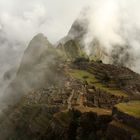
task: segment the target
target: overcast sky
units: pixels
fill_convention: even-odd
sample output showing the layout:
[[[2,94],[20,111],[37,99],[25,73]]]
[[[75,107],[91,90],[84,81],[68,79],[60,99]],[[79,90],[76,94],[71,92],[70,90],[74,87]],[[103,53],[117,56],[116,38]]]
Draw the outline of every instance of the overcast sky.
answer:
[[[50,41],[54,42],[58,40],[65,35],[66,35],[69,29],[73,22],[77,17],[82,8],[90,4],[92,0],[23,0],[0,0],[0,28],[4,28],[3,29],[5,33],[6,31],[7,37],[18,40],[26,41],[30,40],[32,36],[39,32],[43,32],[49,39]]]
[[[50,42],[54,43],[66,35],[75,19],[77,18],[82,8],[89,5],[90,4],[92,0],[0,0],[0,82],[4,82],[1,79],[6,71],[14,67],[18,64],[20,63],[24,51],[28,45],[29,41],[38,33],[44,33],[47,37]]]
[[[85,46],[91,40],[92,42],[93,37],[98,38],[102,44],[109,53],[113,48],[112,44],[118,44],[123,45],[127,43],[132,47],[129,50],[135,55],[136,59],[140,60],[140,13],[140,0],[0,0],[0,73],[2,69],[7,69],[12,66],[18,61],[19,62],[23,53],[29,42],[36,34],[41,32],[45,34],[50,42],[54,43],[63,37],[67,34],[72,24],[79,14],[82,9],[87,6],[91,6],[90,11],[88,16],[90,23],[88,34],[86,39],[88,40]],[[138,66],[140,61],[136,61]],[[137,71],[139,71],[140,67]]]
[[[93,38],[97,38],[100,42],[104,50],[110,55],[110,53],[114,48],[114,44],[118,44],[122,46],[129,45],[129,50],[125,48],[124,54],[128,52],[134,59],[134,66],[133,70],[140,73],[140,0],[0,0],[0,88],[2,92],[2,85],[7,85],[4,83],[1,84],[3,75],[6,71],[14,67],[19,64],[25,50],[29,42],[36,34],[41,32],[45,34],[50,42],[54,43],[56,42],[67,34],[71,26],[74,21],[78,16],[81,10],[85,7],[90,6],[88,14],[89,23],[88,31],[84,41],[85,48],[87,48],[87,52],[91,51],[90,50],[89,45]]]

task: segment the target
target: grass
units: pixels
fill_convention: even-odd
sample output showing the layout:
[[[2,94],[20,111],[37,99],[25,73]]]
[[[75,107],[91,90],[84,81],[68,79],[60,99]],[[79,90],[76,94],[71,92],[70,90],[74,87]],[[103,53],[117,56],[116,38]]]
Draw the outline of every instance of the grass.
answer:
[[[86,81],[85,80],[89,83],[87,84],[92,84],[98,89],[104,90],[105,91],[111,94],[116,96],[120,96],[127,97],[128,95],[124,92],[118,89],[109,88],[104,84],[100,82],[96,79],[94,75],[84,70],[73,69],[75,70],[71,70],[70,73],[71,76],[82,81]]]
[[[75,109],[76,109],[83,113],[88,112],[94,112],[98,114],[99,115],[111,115],[112,111],[107,109],[105,109],[94,107],[90,108],[92,107],[75,107]]]
[[[113,95],[121,97],[121,96],[126,97],[128,97],[128,95],[124,92],[118,89],[110,88],[106,87],[104,84],[100,83],[95,83],[96,88],[99,88]]]
[[[115,106],[119,109],[117,110],[121,110],[120,111],[135,117],[140,118],[140,101],[131,101],[127,103],[121,103]]]
[[[72,70],[70,73],[71,76],[77,79],[84,81],[85,80],[89,83],[97,82],[97,81],[93,74],[90,74],[89,72],[82,70]],[[86,78],[85,79],[85,77],[86,77]]]

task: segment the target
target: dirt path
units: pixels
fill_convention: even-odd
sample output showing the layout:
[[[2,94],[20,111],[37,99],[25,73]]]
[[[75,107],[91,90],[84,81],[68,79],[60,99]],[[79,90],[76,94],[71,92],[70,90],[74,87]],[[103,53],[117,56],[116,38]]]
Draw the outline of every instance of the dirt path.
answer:
[[[72,108],[72,101],[74,94],[74,89],[73,89],[70,96],[69,97],[67,101],[68,105],[68,110],[71,110]]]
[[[85,98],[86,90],[85,92],[85,88],[86,87],[82,86],[82,91],[79,91],[79,94],[77,100],[77,104],[81,107],[85,106],[84,105],[84,101],[87,100]]]
[[[77,103],[79,106],[83,106],[83,95],[85,94],[81,92],[80,91],[77,99]]]

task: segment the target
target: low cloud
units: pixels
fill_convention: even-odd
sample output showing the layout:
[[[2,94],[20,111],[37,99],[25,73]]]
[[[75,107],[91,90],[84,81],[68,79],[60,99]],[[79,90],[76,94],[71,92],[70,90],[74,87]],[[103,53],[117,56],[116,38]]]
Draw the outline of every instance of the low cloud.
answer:
[[[140,63],[140,14],[139,16],[140,10],[140,2],[136,0],[128,0],[130,1],[125,0],[121,1],[122,0],[94,0],[91,5],[88,11],[87,17],[89,21],[89,26],[88,31],[85,37],[85,45],[87,53],[91,53],[91,47],[90,43],[94,40],[98,40],[99,41],[101,49],[111,58],[106,62],[109,63],[118,63],[129,67],[140,73],[140,68],[138,64]],[[113,59],[117,59],[117,61],[115,60]]]
[[[67,1],[63,0],[59,1],[53,0],[24,0],[24,2],[21,0],[11,0],[13,1],[6,0],[4,1],[0,0],[0,85],[4,85],[3,77],[4,73],[10,69],[13,69],[13,67],[17,67],[19,64],[21,60],[23,53],[31,39],[37,34],[41,32],[45,34],[49,40],[53,43],[57,42],[60,38],[66,35],[71,25],[78,15],[82,7],[86,5],[90,0],[85,1],[87,2],[81,2],[81,0],[77,0]],[[1,86],[1,91],[2,89],[3,86]],[[70,8],[73,7],[73,10]]]
[[[87,52],[91,53],[90,44],[95,38],[99,42],[102,49],[109,56],[113,59],[112,62],[117,63],[127,63],[129,67],[136,71],[140,73],[140,66],[139,68],[140,60],[140,14],[140,2],[137,0],[105,0],[86,0],[88,1],[74,0],[69,1],[63,0],[59,1],[55,0],[25,0],[24,2],[21,0],[15,0],[11,1],[7,0],[4,1],[0,0],[0,78],[2,82],[2,77],[5,72],[19,64],[24,51],[32,37],[41,32],[45,34],[50,42],[54,43],[67,34],[71,26],[74,21],[78,16],[83,7],[89,6],[89,8],[86,8],[87,12],[87,17],[89,20],[89,28],[84,40]],[[116,62],[113,58],[114,56],[120,60]],[[120,52],[117,55],[116,52]]]

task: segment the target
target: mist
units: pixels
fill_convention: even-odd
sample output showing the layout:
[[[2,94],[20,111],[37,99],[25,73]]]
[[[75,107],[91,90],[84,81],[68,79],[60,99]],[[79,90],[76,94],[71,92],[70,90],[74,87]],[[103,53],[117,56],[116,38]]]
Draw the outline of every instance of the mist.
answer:
[[[129,68],[140,74],[140,1],[136,0],[46,0],[0,0],[0,135],[1,139],[80,139],[94,139],[111,138],[114,133],[117,138],[117,132],[123,133],[118,136],[119,138],[124,132],[132,138],[137,139],[137,134],[139,127],[135,123],[140,123],[137,116],[140,116],[137,107],[140,103],[136,102],[136,107],[134,100],[139,100],[140,90],[140,76],[128,69],[119,67],[124,66]],[[99,47],[99,56],[103,62],[114,65],[105,65],[100,61],[94,62],[87,58],[87,55],[96,54],[96,47]],[[130,111],[130,113],[119,109],[117,103],[129,105],[131,111],[134,107],[134,112]],[[129,126],[130,132],[134,129],[136,133],[129,134],[125,126]],[[116,123],[120,123],[124,128],[116,127]],[[86,128],[91,128],[85,133]],[[127,118],[130,118],[130,122],[127,122]],[[74,60],[76,65],[72,65]],[[74,58],[82,57],[78,59],[73,59]],[[118,67],[112,66],[117,65]]]
[[[128,0],[130,1],[125,0],[121,1],[122,0],[94,0],[89,8],[88,12],[87,13],[87,17],[89,21],[89,25],[87,34],[86,34],[84,42],[86,50],[86,51],[89,55],[91,52],[91,47],[90,43],[94,40],[98,40],[101,48],[108,57],[107,61],[105,58],[104,62],[107,63],[120,64],[128,67],[139,73],[140,73],[140,66],[139,68],[140,60],[140,29],[140,2],[137,0]]]
[[[16,0],[10,1],[6,0],[4,1],[0,0],[0,85],[1,91],[0,96],[4,90],[8,83],[14,78],[16,70],[19,67],[21,59],[23,55],[24,50],[26,49],[30,41],[36,34],[41,33],[45,34],[50,42],[54,43],[62,37],[66,35],[70,27],[73,22],[77,17],[82,7],[86,5],[90,0],[86,2],[80,2],[80,0],[79,0],[68,2],[64,0],[59,1],[51,0],[29,0],[31,1],[25,0],[24,2],[21,0]],[[12,72],[11,75],[10,79],[6,80],[3,78],[6,72],[12,70],[15,69],[13,74]],[[71,12],[71,7],[73,7],[73,9]]]
[[[124,1],[118,0],[86,0],[88,1],[74,0],[69,1],[63,0],[59,1],[51,0],[25,0],[24,2],[20,0],[16,0],[10,1],[6,0],[4,1],[0,0],[0,79],[1,93],[5,86],[2,86],[10,82],[3,79],[4,74],[11,69],[15,72],[19,65],[24,51],[28,45],[30,41],[36,34],[41,33],[45,34],[50,42],[54,44],[60,39],[66,36],[73,22],[78,18],[79,18],[79,14],[83,8],[87,10],[85,15],[89,22],[88,30],[84,38],[84,44],[87,54],[90,54],[92,50],[90,43],[94,40],[98,40],[101,49],[106,55],[109,59],[104,59],[104,63],[120,64],[128,67],[139,73],[140,73],[140,43],[139,39],[140,29],[140,2],[137,0],[122,0]],[[11,81],[14,77],[14,72],[13,75],[10,79]]]

